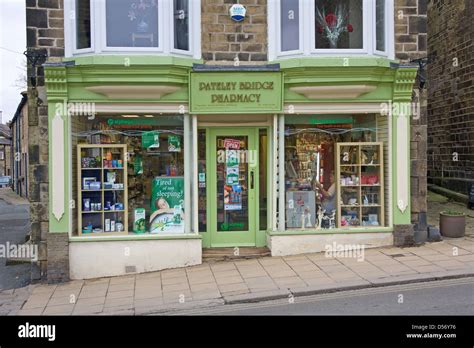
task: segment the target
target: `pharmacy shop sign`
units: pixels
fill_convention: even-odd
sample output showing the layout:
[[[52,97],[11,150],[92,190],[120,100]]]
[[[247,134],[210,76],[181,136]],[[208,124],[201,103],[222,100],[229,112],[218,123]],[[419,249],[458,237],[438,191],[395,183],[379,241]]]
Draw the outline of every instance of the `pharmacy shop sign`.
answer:
[[[191,73],[190,104],[190,112],[194,114],[239,113],[266,113],[273,112],[277,113],[282,112],[283,107],[282,88],[282,76],[280,72],[215,72],[207,73],[195,72]]]

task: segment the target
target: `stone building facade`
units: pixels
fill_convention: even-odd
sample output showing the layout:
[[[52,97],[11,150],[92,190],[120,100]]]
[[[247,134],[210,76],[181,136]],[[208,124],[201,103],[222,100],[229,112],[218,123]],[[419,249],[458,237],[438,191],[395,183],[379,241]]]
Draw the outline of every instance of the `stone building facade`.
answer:
[[[426,156],[428,135],[427,130],[427,88],[420,88],[420,76],[426,74],[421,67],[417,83],[414,88],[413,99],[413,107],[416,112],[411,118],[411,146],[410,150],[411,156],[411,206],[413,230],[410,225],[396,237],[395,245],[407,245],[417,242],[421,242],[426,239],[427,229],[427,160]],[[395,42],[396,58],[403,63],[408,63],[427,57],[427,10],[428,0],[395,0]]]
[[[10,130],[8,126],[0,123],[0,176],[11,176],[12,169],[11,146],[11,134]]]
[[[20,197],[28,197],[28,132],[29,128],[28,121],[27,92],[21,92],[22,98],[18,106],[14,116],[10,122],[9,125],[11,131],[12,153],[13,164],[12,167],[12,188]]]
[[[49,195],[52,189],[48,181],[48,110],[43,68],[38,66],[36,86],[29,85],[28,94],[30,136],[29,145],[29,175],[31,179],[29,194],[31,205],[32,239],[40,245],[40,258],[43,277],[51,282],[66,280],[69,274],[68,233],[49,233],[48,212]],[[268,59],[267,0],[240,0],[239,3],[247,7],[247,18],[244,23],[233,22],[229,17],[229,7],[237,1],[231,0],[201,0],[201,44],[202,58],[205,63],[235,65],[237,61],[243,65],[254,65],[266,63]],[[426,144],[427,138],[425,105],[420,108],[420,116],[411,120],[411,180],[412,196],[411,201],[412,225],[404,225],[395,230],[395,245],[409,245],[415,242],[415,231],[426,231]],[[60,62],[64,56],[64,21],[63,0],[26,0],[27,10],[27,47],[36,51],[46,54],[48,63]],[[427,0],[395,0],[395,30],[396,58],[404,64],[416,59],[426,57],[426,44],[427,40],[426,27]],[[414,92],[415,100],[425,100],[425,91]],[[30,64],[28,72],[31,76],[32,68]]]
[[[470,0],[455,0],[449,1],[431,0],[429,10],[429,27],[428,50],[430,58],[428,73],[429,80],[428,115],[430,121],[428,129],[428,179],[430,183],[466,195],[470,187],[474,182],[474,123],[473,119],[474,109],[474,53],[474,29],[472,23],[474,19],[474,2]]]
[[[202,32],[201,36],[202,58],[207,61],[238,61],[243,64],[256,64],[267,61],[267,0],[244,0],[239,2],[247,8],[247,19],[243,22],[238,22],[232,21],[228,14],[230,5],[237,3],[233,0],[202,0],[201,12]]]
[[[68,273],[67,264],[61,261],[67,259],[68,251],[66,238],[62,235],[49,234],[48,211],[49,197],[48,158],[49,154],[48,133],[48,110],[43,68],[39,65],[36,69],[36,86],[32,85],[31,79],[29,79],[28,93],[29,155],[29,171],[28,175],[30,179],[29,191],[31,230],[31,239],[39,245],[39,257],[41,276],[51,282],[68,279]],[[26,0],[27,49],[30,49],[39,54],[45,54],[48,62],[60,61],[64,55],[64,13],[62,0]],[[28,76],[32,76],[33,68],[29,63],[28,70]]]

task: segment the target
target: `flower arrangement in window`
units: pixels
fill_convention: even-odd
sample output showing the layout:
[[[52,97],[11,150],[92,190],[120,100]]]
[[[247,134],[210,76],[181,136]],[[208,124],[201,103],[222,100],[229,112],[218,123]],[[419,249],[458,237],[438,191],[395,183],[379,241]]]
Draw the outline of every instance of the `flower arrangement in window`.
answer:
[[[148,32],[149,26],[148,21],[148,17],[150,13],[150,9],[157,8],[157,0],[139,0],[131,3],[128,16],[131,21],[137,21],[137,32],[142,33]]]
[[[344,32],[352,33],[354,29],[352,25],[349,22],[349,16],[345,10],[343,10],[342,5],[336,7],[334,14],[333,12],[326,14],[324,8],[322,11],[318,8],[316,8],[316,18],[318,25],[318,32],[329,41],[330,48],[337,48],[340,37]]]

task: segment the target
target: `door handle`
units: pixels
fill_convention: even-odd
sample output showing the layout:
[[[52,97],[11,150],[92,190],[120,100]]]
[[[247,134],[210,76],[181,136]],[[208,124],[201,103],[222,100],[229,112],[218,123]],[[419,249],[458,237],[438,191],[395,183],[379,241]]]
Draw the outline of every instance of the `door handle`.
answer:
[[[250,188],[253,189],[254,189],[254,170],[251,170],[250,173]]]

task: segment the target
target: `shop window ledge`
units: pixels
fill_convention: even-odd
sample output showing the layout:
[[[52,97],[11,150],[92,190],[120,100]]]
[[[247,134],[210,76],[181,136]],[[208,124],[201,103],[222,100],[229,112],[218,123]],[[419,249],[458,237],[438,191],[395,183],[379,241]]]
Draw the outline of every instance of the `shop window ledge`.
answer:
[[[267,234],[271,236],[280,236],[303,235],[309,235],[332,234],[345,234],[368,233],[382,233],[393,232],[393,227],[370,227],[366,228],[362,227],[361,228],[341,229],[343,228],[317,230],[313,229],[307,229],[303,230],[299,229],[292,230],[278,231],[267,231]]]
[[[86,242],[109,241],[130,241],[153,240],[168,240],[191,239],[202,239],[202,236],[199,234],[192,234],[170,235],[160,235],[144,234],[140,235],[128,234],[130,235],[114,236],[88,236],[84,237],[78,236],[70,236],[69,241],[72,242]]]

